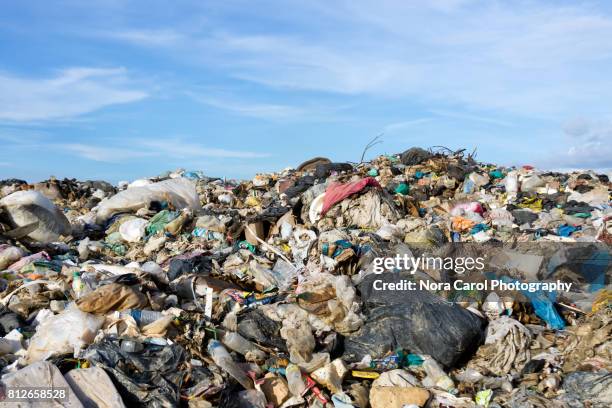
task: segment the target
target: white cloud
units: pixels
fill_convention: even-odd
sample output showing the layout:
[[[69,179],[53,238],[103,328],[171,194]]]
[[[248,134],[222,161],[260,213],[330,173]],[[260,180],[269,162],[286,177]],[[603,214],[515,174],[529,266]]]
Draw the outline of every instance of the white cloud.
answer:
[[[595,169],[608,169],[612,168],[612,147],[609,143],[599,141],[595,142],[590,142],[570,147],[565,155],[560,156],[559,159],[560,165],[567,167],[573,167]]]
[[[275,104],[253,103],[241,102],[213,96],[209,96],[188,92],[187,94],[197,101],[204,104],[217,108],[235,113],[244,116],[266,119],[286,119],[300,117],[306,113],[304,109],[297,107],[286,105]]]
[[[98,32],[94,36],[117,40],[133,44],[134,45],[150,47],[162,47],[175,46],[185,39],[184,35],[174,30],[170,29],[147,30],[139,29],[131,29],[127,30],[123,30]]]
[[[133,102],[146,98],[148,94],[143,90],[132,89],[127,83],[126,69],[118,68],[111,69],[85,68],[68,68],[59,72],[56,76],[49,78],[27,78],[14,76],[6,73],[0,73],[0,120],[21,122],[59,119],[72,117],[92,112],[107,106]]]
[[[256,19],[269,18],[271,8],[278,12],[274,18],[297,28],[290,34],[279,34],[269,29],[250,26],[232,26],[230,17],[241,5],[219,6],[202,30],[182,31],[168,29],[118,32],[114,39],[144,46],[155,44],[157,50],[221,71],[233,77],[276,88],[415,100],[427,105],[451,104],[474,111],[485,110],[548,119],[563,120],[588,106],[598,113],[609,111],[610,105],[602,102],[612,91],[612,80],[609,75],[612,58],[612,18],[591,5],[560,6],[554,3],[524,2],[519,3],[452,0],[437,0],[433,2],[382,0],[376,3],[348,1],[337,3],[333,9],[314,0],[308,4],[292,3],[291,12],[265,2],[258,9],[250,9],[249,16]],[[253,115],[285,115],[285,111],[274,105],[243,111]],[[244,107],[233,106],[238,112]]]
[[[113,141],[113,146],[104,146],[80,143],[56,144],[48,147],[73,153],[80,157],[94,161],[112,163],[151,157],[171,159],[204,158],[263,158],[271,156],[265,153],[206,147],[199,144],[187,142],[177,138],[168,138],[166,139],[133,139],[126,141]]]
[[[581,137],[587,134],[590,130],[590,125],[589,121],[584,118],[580,117],[576,117],[566,122],[563,128],[566,135],[572,138]]]
[[[209,43],[215,53],[223,54],[234,62],[228,69],[235,77],[275,87],[305,90],[312,90],[348,94],[370,93],[375,94],[379,93],[390,94],[389,87],[394,81],[398,87],[394,91],[400,90],[414,78],[424,78],[425,67],[415,65],[411,66],[394,59],[379,56],[374,50],[362,50],[357,45],[339,44],[337,46],[315,43],[297,38],[266,35],[248,36],[225,34]],[[400,82],[396,82],[400,78],[404,79]]]
[[[609,74],[612,59],[612,16],[605,6],[590,2],[517,1],[435,0],[430,1],[382,0],[377,2],[339,1],[330,8],[327,1],[313,0],[307,2],[289,1],[289,7],[279,8],[278,3],[264,0],[255,8],[245,1],[217,3],[213,5],[187,6],[181,17],[171,19],[172,25],[142,28],[142,21],[135,21],[131,27],[127,18],[115,27],[108,25],[100,37],[142,47],[221,75],[224,80],[244,80],[284,91],[315,91],[344,96],[372,96],[385,103],[409,101],[426,110],[431,107],[449,109],[456,118],[504,126],[513,126],[515,117],[539,119],[560,123],[585,112],[594,117],[609,113],[612,107],[608,97],[612,92],[612,79]],[[210,105],[246,116],[275,119],[301,115],[299,107],[275,103],[263,104],[245,102],[241,98],[228,100],[215,97],[202,100]],[[513,119],[498,119],[505,115]]]
[[[108,147],[76,143],[74,144],[62,144],[56,145],[59,149],[72,152],[81,157],[91,160],[101,162],[118,162],[131,159],[157,155],[153,152],[147,151],[139,151],[139,149],[124,147]]]
[[[569,139],[571,144],[569,148],[559,149],[542,160],[543,165],[550,168],[596,169],[612,169],[612,130],[612,121],[602,120],[595,121],[584,118],[575,118],[570,121],[564,126],[564,130]]]

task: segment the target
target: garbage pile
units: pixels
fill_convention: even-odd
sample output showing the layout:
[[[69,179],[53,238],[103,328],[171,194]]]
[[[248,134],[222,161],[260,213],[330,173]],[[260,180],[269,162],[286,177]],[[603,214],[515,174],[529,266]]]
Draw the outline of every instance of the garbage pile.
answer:
[[[412,148],[400,154],[381,156],[367,163],[336,163],[319,156],[292,168],[242,181],[208,177],[200,172],[179,170],[155,177],[112,185],[102,181],[50,180],[32,185],[17,179],[0,181],[0,399],[16,406],[36,406],[36,397],[10,392],[30,387],[64,390],[40,401],[73,407],[334,407],[338,408],[439,407],[608,407],[612,405],[612,318],[610,281],[612,232],[611,184],[608,176],[590,171],[569,173],[542,172],[530,166],[511,168],[481,163],[465,152]],[[436,256],[454,261],[467,255],[487,258],[483,270],[463,275],[460,263],[402,268],[379,259]],[[481,283],[494,278],[506,283],[537,282],[572,282],[570,291],[457,289],[456,282]],[[432,289],[396,290],[408,282],[433,284]]]

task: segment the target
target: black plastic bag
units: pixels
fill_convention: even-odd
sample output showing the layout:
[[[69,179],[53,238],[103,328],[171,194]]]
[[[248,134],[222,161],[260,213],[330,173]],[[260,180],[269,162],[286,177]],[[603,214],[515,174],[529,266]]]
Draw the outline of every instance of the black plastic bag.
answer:
[[[182,382],[183,373],[178,369],[185,356],[183,348],[177,344],[162,346],[143,343],[144,349],[139,352],[128,352],[121,349],[121,340],[114,338],[105,338],[101,342],[91,345],[85,352],[84,358],[88,360],[94,365],[104,368],[110,376],[127,406],[167,407],[178,406],[180,398],[179,392]]]
[[[366,316],[366,323],[356,334],[345,338],[345,350],[344,357],[350,361],[358,361],[368,354],[373,358],[379,358],[400,348],[416,353],[430,355],[438,362],[447,367],[451,367],[470,358],[484,339],[485,321],[474,314],[427,291],[411,290],[401,291],[373,290],[373,281],[378,280],[385,282],[398,282],[411,276],[404,274],[386,273],[379,275],[368,275],[359,286]]]

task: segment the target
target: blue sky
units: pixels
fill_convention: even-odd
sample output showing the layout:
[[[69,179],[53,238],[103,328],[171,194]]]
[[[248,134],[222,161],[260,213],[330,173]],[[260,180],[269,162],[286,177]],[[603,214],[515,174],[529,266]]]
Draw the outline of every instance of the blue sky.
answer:
[[[50,176],[128,180],[182,167],[216,176],[247,178],[259,171],[275,171],[321,154],[338,161],[358,161],[368,140],[382,132],[384,142],[369,151],[369,155],[399,152],[413,145],[476,149],[480,160],[508,165],[530,163],[545,168],[612,168],[612,11],[605,2],[433,0],[427,1],[243,1],[86,1],[3,2],[0,28],[0,178],[17,177],[35,181]]]

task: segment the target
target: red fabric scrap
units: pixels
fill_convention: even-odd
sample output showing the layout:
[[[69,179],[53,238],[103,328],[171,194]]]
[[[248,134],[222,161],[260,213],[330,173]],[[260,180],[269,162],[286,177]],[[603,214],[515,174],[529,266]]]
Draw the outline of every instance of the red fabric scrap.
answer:
[[[351,195],[359,192],[367,186],[371,186],[380,187],[380,184],[372,177],[368,177],[359,181],[344,184],[340,183],[331,183],[327,188],[325,193],[323,205],[321,213],[323,215],[334,205]]]

